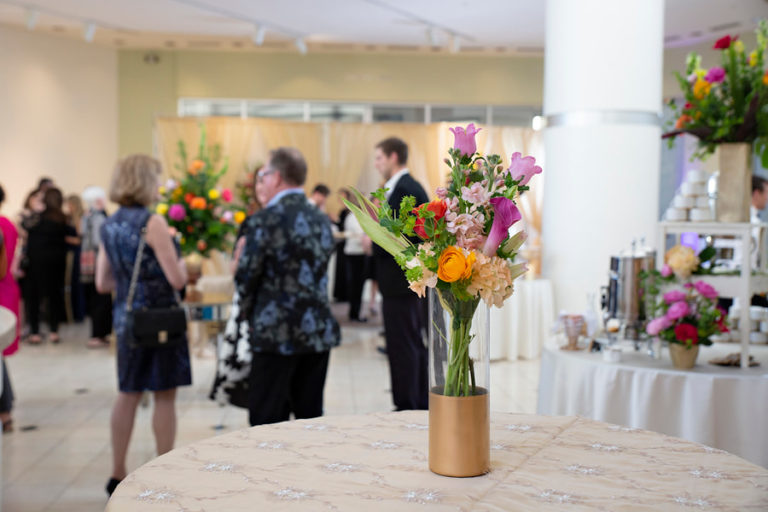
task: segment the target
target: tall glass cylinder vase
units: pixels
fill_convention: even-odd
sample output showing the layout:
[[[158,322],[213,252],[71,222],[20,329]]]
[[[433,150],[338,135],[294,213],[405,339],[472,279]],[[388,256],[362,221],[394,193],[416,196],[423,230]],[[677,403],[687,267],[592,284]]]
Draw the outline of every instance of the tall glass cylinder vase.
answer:
[[[490,320],[489,309],[482,300],[459,301],[449,290],[429,289],[429,380],[430,384],[429,403],[429,466],[431,471],[444,476],[467,477],[482,475],[490,471],[490,428],[489,395],[490,381],[489,334]]]

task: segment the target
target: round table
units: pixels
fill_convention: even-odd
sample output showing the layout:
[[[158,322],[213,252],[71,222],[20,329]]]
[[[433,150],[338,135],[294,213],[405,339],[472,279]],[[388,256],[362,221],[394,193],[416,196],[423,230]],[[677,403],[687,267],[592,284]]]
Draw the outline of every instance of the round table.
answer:
[[[646,431],[610,425],[583,418],[492,413],[491,440],[491,473],[477,478],[448,478],[431,473],[427,466],[427,411],[410,411],[360,416],[327,417],[255,427],[204,440],[173,451],[145,464],[122,481],[107,505],[107,512],[250,511],[397,511],[418,510],[443,511],[523,511],[574,510],[690,510],[700,506],[710,510],[768,510],[768,472],[733,455],[698,444]]]
[[[721,367],[708,364],[709,360],[739,351],[740,347],[734,344],[715,344],[710,347],[701,347],[696,366],[691,371],[673,369],[667,348],[662,349],[662,360],[653,360],[643,351],[637,352],[629,347],[623,347],[621,363],[604,363],[602,354],[583,351],[569,352],[547,344],[542,354],[537,413],[541,414],[562,415],[578,414],[596,420],[650,430],[697,442],[728,451],[764,467],[768,467],[768,346],[752,346],[749,351],[761,365],[753,368]]]

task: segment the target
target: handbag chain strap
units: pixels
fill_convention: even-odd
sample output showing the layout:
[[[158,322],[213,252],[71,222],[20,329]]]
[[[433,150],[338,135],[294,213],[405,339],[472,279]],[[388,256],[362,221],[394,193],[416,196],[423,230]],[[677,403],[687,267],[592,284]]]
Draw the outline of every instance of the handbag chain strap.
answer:
[[[133,309],[133,299],[135,294],[135,290],[143,256],[144,248],[146,244],[146,221],[141,230],[141,234],[138,247],[134,265],[127,298],[126,301],[126,311],[130,313]],[[171,286],[178,307],[181,303],[181,301],[177,290]]]

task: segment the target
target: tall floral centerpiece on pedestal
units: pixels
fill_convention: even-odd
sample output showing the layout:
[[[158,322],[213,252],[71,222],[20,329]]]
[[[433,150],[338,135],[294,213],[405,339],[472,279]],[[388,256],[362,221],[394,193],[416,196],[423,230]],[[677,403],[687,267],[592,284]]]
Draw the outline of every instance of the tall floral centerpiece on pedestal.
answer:
[[[394,256],[404,272],[412,290],[421,297],[430,291],[430,438],[429,461],[431,471],[448,476],[474,476],[489,471],[489,342],[488,307],[500,307],[513,292],[513,281],[527,271],[525,263],[515,263],[515,257],[526,236],[522,231],[510,236],[510,228],[522,218],[514,200],[520,192],[527,190],[529,181],[541,171],[533,159],[514,152],[509,166],[505,168],[499,155],[482,155],[476,151],[475,135],[479,130],[471,123],[468,127],[451,128],[456,140],[445,161],[450,169],[447,186],[436,189],[436,200],[417,206],[413,197],[404,197],[398,211],[393,211],[386,202],[385,190],[381,189],[374,194],[382,206],[377,207],[358,192],[354,191],[361,206],[345,202],[372,240]]]
[[[166,218],[170,227],[177,231],[182,252],[185,256],[190,255],[208,256],[212,250],[227,251],[231,249],[237,227],[245,218],[245,213],[232,203],[233,195],[231,191],[218,185],[219,180],[228,171],[226,163],[217,170],[221,158],[219,145],[208,147],[206,143],[206,135],[203,129],[197,154],[190,162],[184,141],[178,141],[179,162],[176,166],[177,176],[168,180],[159,190],[161,199],[156,208],[156,212]]]
[[[703,69],[701,57],[695,53],[688,54],[685,76],[675,73],[686,101],[681,107],[673,100],[669,103],[675,113],[676,119],[673,130],[664,134],[663,138],[673,138],[686,132],[698,137],[699,147],[695,157],[704,158],[719,148],[720,174],[718,185],[717,219],[726,222],[749,222],[749,208],[751,193],[751,164],[753,145],[761,159],[763,167],[768,167],[768,72],[764,67],[764,57],[768,40],[768,22],[761,20],[756,31],[758,45],[755,50],[747,53],[742,42],[736,37],[726,36],[718,40],[712,48],[721,51],[721,65]]]

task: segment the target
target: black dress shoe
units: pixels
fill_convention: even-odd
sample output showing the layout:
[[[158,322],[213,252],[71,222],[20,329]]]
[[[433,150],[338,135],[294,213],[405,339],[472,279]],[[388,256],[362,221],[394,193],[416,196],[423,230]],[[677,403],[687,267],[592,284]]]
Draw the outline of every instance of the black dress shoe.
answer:
[[[116,488],[122,480],[112,477],[108,482],[106,486],[106,491],[109,496],[111,496],[115,490]]]

